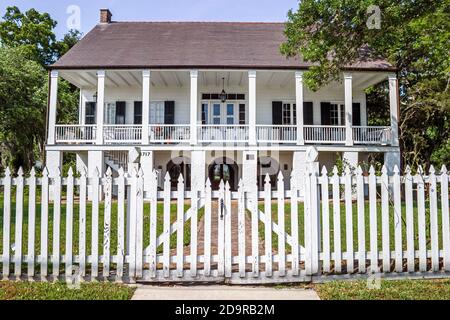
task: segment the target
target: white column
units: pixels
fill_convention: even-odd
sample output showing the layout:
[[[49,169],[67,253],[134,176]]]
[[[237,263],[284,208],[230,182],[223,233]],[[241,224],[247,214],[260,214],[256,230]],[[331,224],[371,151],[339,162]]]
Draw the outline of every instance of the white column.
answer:
[[[297,117],[297,145],[304,145],[304,114],[303,110],[304,104],[304,97],[303,76],[303,72],[298,70],[295,74],[296,101]]]
[[[81,152],[77,152],[76,155],[76,172],[79,173],[83,172],[84,171],[87,175],[88,169],[88,152],[83,151]]]
[[[191,145],[196,145],[198,140],[197,135],[198,108],[198,70],[191,70],[190,73],[191,84],[190,103],[190,115]]]
[[[395,151],[386,152],[384,156],[384,163],[387,169],[389,174],[392,174],[395,166],[397,166],[400,170],[401,168],[401,155],[399,150]]]
[[[102,70],[97,72],[98,83],[97,94],[96,118],[96,123],[97,129],[96,136],[97,134],[97,139],[96,143],[100,145],[103,144],[103,130],[104,118],[105,86],[105,79],[106,73]]]
[[[149,130],[150,96],[150,92],[151,70],[145,70],[142,72],[143,80],[142,105],[142,145],[149,145]]]
[[[100,151],[96,150],[94,151],[88,151],[88,178],[90,178],[94,177],[96,173],[97,168],[101,177],[103,176],[104,166],[104,164],[103,151]],[[88,196],[89,200],[92,200],[92,186],[88,186]],[[101,195],[102,188],[100,186],[99,190]]]
[[[345,115],[346,137],[346,145],[348,146],[352,146],[353,144],[353,137],[352,126],[353,118],[352,114],[353,108],[353,100],[352,93],[353,95],[352,82],[352,74],[348,73],[344,73],[345,100]]]
[[[144,175],[144,190],[145,192],[149,192],[151,190],[151,186],[152,182],[150,178],[152,173],[155,168],[154,163],[154,151],[147,147],[142,147],[141,150],[140,156],[139,161],[140,159],[140,165]]]
[[[57,110],[56,112],[57,104],[58,81],[59,74],[58,71],[51,71],[50,76],[50,82],[49,103],[48,126],[48,132],[47,145],[55,145],[55,134],[56,118]]]
[[[398,118],[399,116],[399,93],[397,76],[394,74],[389,74],[389,86],[390,108],[391,132],[391,142],[392,146],[399,146]]]
[[[48,174],[49,178],[56,178],[62,175],[63,153],[64,152],[58,151],[47,151],[46,154],[46,167],[48,171]],[[49,199],[53,201],[54,199],[55,187],[56,186],[52,185],[49,188]]]
[[[358,152],[344,152],[343,155],[343,162],[349,165],[351,170],[356,170],[357,167],[359,162],[359,156]]]
[[[249,82],[249,122],[248,120],[249,128],[249,144],[253,146],[257,144],[256,137],[256,70],[252,70],[248,72]]]
[[[191,154],[191,191],[200,191],[204,188],[206,180],[206,151],[192,151]]]

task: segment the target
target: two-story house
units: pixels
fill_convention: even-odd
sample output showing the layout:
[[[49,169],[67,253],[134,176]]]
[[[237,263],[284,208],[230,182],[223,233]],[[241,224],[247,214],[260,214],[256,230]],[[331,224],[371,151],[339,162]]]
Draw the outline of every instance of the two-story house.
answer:
[[[308,146],[316,146],[320,164],[331,167],[339,153],[352,167],[367,159],[368,153],[383,153],[388,169],[401,164],[398,139],[399,93],[395,68],[385,61],[362,59],[342,70],[342,79],[330,84],[316,92],[309,91],[303,83],[303,74],[312,65],[299,58],[287,58],[280,53],[280,45],[285,40],[283,23],[209,22],[112,22],[110,10],[104,9],[101,13],[100,23],[66,54],[50,68],[47,162],[50,176],[55,174],[61,165],[64,153],[76,153],[78,170],[83,168],[91,175],[98,169],[102,174],[109,165],[115,172],[122,166],[126,171],[141,166],[145,175],[157,169],[161,180],[168,171],[175,186],[181,172],[188,186],[203,183],[209,177],[214,188],[221,179],[229,181],[232,189],[236,189],[239,178],[262,185],[263,176],[268,173],[275,179],[280,170],[287,178],[304,164]],[[365,89],[383,81],[389,81],[390,105],[379,108],[390,108],[391,125],[387,127],[368,127]],[[57,123],[58,78],[65,79],[80,89],[78,124]]]

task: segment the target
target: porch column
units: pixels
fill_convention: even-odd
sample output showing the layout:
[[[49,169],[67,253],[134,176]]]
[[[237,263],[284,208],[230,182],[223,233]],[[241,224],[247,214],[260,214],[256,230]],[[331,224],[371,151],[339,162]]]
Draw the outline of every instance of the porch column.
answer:
[[[399,134],[398,130],[399,110],[399,95],[398,80],[396,74],[390,74],[388,78],[389,78],[389,87],[390,107],[390,111],[391,133],[391,146],[399,146]]]
[[[61,151],[47,151],[46,154],[46,167],[48,171],[48,177],[53,179],[56,178],[60,177],[62,174],[63,156],[63,152]],[[49,199],[54,202],[55,196],[55,186],[50,184],[49,189]]]
[[[204,190],[206,179],[206,151],[195,151],[191,151],[191,191],[196,192]]]
[[[105,75],[106,75],[105,71],[102,70],[97,72],[98,86],[97,91],[97,95],[96,118],[96,123],[97,127],[96,136],[96,143],[100,145],[102,145],[104,141],[103,138],[104,111],[104,104],[105,98],[104,100],[105,84]]]
[[[48,125],[48,132],[47,145],[55,145],[55,135],[56,117],[57,111],[56,113],[57,103],[58,81],[59,75],[58,71],[51,71],[50,76],[50,81],[49,102]]]
[[[350,73],[344,73],[345,100],[345,116],[346,138],[346,145],[348,146],[352,146],[353,144],[353,135],[352,128],[353,120],[352,111],[353,107],[352,86],[352,74]]]
[[[96,173],[97,169],[101,177],[103,177],[104,171],[104,156],[103,151],[95,150],[92,151],[88,151],[88,170],[87,174],[89,179],[90,178],[95,177]],[[92,186],[88,186],[88,199],[91,200],[93,199],[93,190]],[[100,185],[99,189],[99,193],[101,199],[102,197],[102,189]]]
[[[191,84],[190,103],[190,128],[191,142],[190,140],[191,145],[196,145],[198,140],[197,133],[198,106],[198,70],[191,70],[190,73]]]
[[[249,138],[249,144],[253,146],[257,144],[256,133],[256,70],[252,70],[248,72],[249,82]]]
[[[303,76],[303,72],[298,70],[295,74],[296,101],[297,117],[297,145],[304,145],[304,114],[303,110],[304,102],[304,97]]]
[[[142,105],[142,145],[149,145],[149,123],[150,101],[150,90],[151,70],[144,70],[142,73],[143,78],[143,82]]]

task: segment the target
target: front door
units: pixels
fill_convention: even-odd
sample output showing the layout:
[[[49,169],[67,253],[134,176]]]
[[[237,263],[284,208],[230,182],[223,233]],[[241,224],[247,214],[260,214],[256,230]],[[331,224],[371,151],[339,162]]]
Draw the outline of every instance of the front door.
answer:
[[[212,101],[214,102],[204,102],[202,105],[202,120],[203,124],[218,125],[232,125],[240,123],[238,119],[239,109],[238,111],[239,106],[237,103],[231,102],[224,102],[226,103]]]
[[[235,189],[235,182],[236,166],[231,164],[221,163],[215,163],[210,166],[209,171],[209,176],[211,184],[213,190],[218,190],[222,179],[226,183],[227,181],[230,185],[231,189]]]

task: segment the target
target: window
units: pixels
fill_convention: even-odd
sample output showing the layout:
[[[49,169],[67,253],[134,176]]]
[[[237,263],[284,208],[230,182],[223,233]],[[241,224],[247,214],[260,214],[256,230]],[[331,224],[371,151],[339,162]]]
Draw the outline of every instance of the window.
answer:
[[[116,101],[116,109],[115,120],[115,124],[119,124],[121,125],[125,124],[126,118],[126,102],[122,101],[118,101],[117,103]]]
[[[208,123],[208,103],[202,103],[202,124],[204,125]]]
[[[87,125],[91,125],[96,124],[96,103],[94,102],[86,102],[85,107],[85,124]]]
[[[282,114],[282,124],[285,125],[295,125],[296,123],[296,106],[295,104],[287,103],[283,103]]]
[[[150,124],[164,124],[165,122],[165,113],[164,102],[151,102],[150,105]]]
[[[246,123],[246,111],[245,104],[240,104],[239,107],[239,124],[241,125],[245,125]]]
[[[234,104],[227,104],[227,124],[230,125],[234,124],[234,113],[235,115],[234,108]]]
[[[330,115],[331,125],[338,125],[340,126],[345,125],[345,106],[342,104],[336,103],[332,103],[330,106]]]
[[[202,96],[202,100],[219,100],[220,98],[220,94],[216,93],[203,93]],[[228,94],[227,95],[227,100],[235,101],[238,100],[245,100],[245,94],[230,93]]]
[[[213,104],[213,124],[216,125],[220,125],[221,123],[221,105],[219,104]]]

